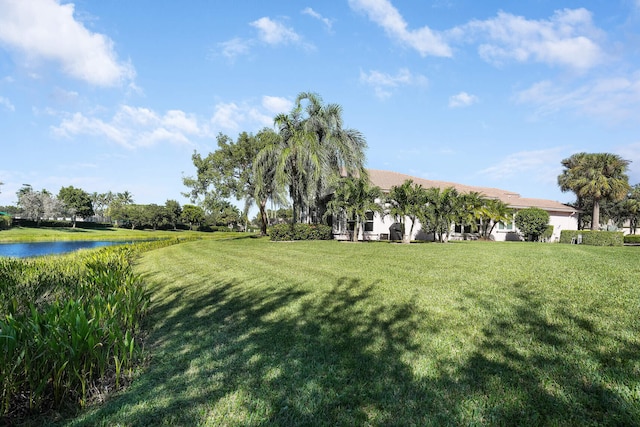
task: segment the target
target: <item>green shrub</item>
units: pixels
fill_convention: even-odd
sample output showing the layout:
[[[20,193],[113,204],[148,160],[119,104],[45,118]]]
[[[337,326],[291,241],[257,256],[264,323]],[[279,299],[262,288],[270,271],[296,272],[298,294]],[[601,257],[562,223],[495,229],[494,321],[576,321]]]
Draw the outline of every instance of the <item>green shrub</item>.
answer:
[[[331,226],[323,225],[299,224],[279,224],[271,227],[269,231],[270,240],[275,241],[311,240],[331,240],[333,237]]]
[[[10,228],[12,221],[12,217],[7,215],[0,215],[0,230]]]
[[[553,234],[554,226],[552,225],[548,225],[546,229],[540,236],[540,240],[543,241],[547,241],[551,238]]]
[[[515,216],[515,222],[516,226],[528,241],[538,241],[545,232],[549,224],[549,220],[550,216],[548,212],[542,209],[532,207],[524,209],[518,211]]]
[[[640,235],[628,235],[624,236],[624,243],[633,244],[640,244]]]
[[[73,402],[82,405],[87,401],[89,391],[96,382],[103,381],[106,376],[114,379],[116,389],[123,377],[129,376],[142,348],[138,342],[142,319],[148,309],[150,294],[141,277],[133,273],[133,263],[139,253],[193,239],[167,239],[79,252],[67,255],[22,259],[0,257],[0,338],[0,424],[4,416],[12,411],[42,411],[54,407],[59,408]]]
[[[561,232],[560,243],[574,243],[578,241],[581,235],[582,244],[596,246],[622,246],[624,242],[623,232],[600,231],[584,230],[564,230]]]

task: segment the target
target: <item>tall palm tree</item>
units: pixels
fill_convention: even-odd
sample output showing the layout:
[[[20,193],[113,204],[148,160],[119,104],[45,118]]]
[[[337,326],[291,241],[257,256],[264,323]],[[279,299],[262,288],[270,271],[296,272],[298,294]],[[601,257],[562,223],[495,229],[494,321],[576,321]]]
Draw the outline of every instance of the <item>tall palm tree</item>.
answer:
[[[258,157],[258,163],[263,164],[270,159],[275,159],[275,179],[279,186],[288,188],[293,207],[293,222],[299,222],[304,217],[309,218],[309,209],[322,194],[343,174],[355,176],[364,171],[364,152],[366,145],[364,137],[357,131],[343,128],[341,107],[336,104],[322,105],[322,99],[316,94],[303,92],[298,95],[294,106],[290,113],[276,115],[274,122],[281,137],[264,148]]]
[[[329,214],[345,215],[347,219],[352,219],[354,222],[354,228],[352,236],[352,241],[357,242],[361,227],[366,219],[367,212],[381,212],[381,206],[378,200],[383,196],[380,188],[376,186],[371,186],[368,176],[362,175],[358,177],[346,177],[341,179],[335,190],[331,199],[327,205],[327,212],[325,216]]]
[[[591,230],[598,230],[600,223],[600,202],[604,200],[617,201],[624,198],[630,188],[626,172],[630,162],[617,155],[609,153],[582,153],[574,154],[561,162],[565,169],[558,178],[558,183],[562,191],[572,191],[577,195],[579,206],[584,199],[590,199],[593,203],[593,211],[591,225]]]

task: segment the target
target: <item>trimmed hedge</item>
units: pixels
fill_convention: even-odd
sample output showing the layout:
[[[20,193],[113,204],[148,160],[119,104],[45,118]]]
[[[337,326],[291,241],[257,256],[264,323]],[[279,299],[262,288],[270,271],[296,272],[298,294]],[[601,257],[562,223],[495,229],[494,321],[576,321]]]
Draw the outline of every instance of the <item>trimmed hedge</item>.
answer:
[[[562,230],[560,238],[560,243],[569,243],[569,244],[578,239],[578,235],[582,235],[582,244],[596,246],[622,246],[624,242],[623,233],[621,232],[602,231],[582,230]]]
[[[624,243],[635,244],[640,244],[640,235],[625,235],[624,238]]]
[[[73,227],[73,221],[51,220],[42,220],[38,222],[27,219],[13,219],[13,226],[32,228],[44,227],[49,228],[69,228]],[[104,229],[113,227],[113,225],[108,223],[104,223],[85,221],[76,221],[76,228],[85,229]]]
[[[270,241],[282,241],[305,240],[329,240],[333,239],[332,228],[326,225],[296,224],[280,224],[272,226],[269,230]]]

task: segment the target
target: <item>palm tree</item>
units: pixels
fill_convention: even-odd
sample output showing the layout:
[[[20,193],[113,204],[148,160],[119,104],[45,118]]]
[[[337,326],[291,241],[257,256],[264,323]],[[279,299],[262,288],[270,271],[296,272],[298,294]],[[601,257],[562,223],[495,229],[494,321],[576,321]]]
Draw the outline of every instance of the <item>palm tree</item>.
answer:
[[[287,188],[293,205],[293,223],[310,218],[309,209],[341,175],[355,176],[364,171],[364,151],[366,144],[364,137],[357,131],[343,128],[341,113],[341,108],[335,104],[323,106],[321,98],[317,94],[303,92],[298,95],[293,110],[288,114],[280,114],[273,119],[281,137],[263,149],[258,157],[258,162],[262,168],[271,161],[275,161],[275,179],[278,186]]]
[[[423,187],[409,179],[399,186],[392,186],[387,198],[386,204],[388,207],[386,214],[391,216],[401,224],[403,235],[403,243],[410,243],[414,228],[426,202],[426,193]],[[408,219],[411,223],[409,230],[407,230],[406,223]]]
[[[429,188],[426,192],[426,207],[423,211],[421,221],[429,227],[434,232],[434,236],[441,243],[448,241],[451,226],[460,215],[462,198],[454,187],[449,187],[442,190],[439,188]]]
[[[630,162],[617,155],[609,153],[582,153],[574,154],[561,162],[565,169],[558,178],[558,184],[563,192],[572,191],[577,195],[579,207],[585,199],[590,199],[593,203],[593,212],[591,224],[591,230],[598,230],[600,223],[600,201],[617,201],[623,199],[629,190],[628,176],[626,174],[627,169]]]
[[[488,239],[496,225],[500,223],[507,223],[513,221],[513,210],[505,203],[497,199],[486,199],[479,211],[479,215],[482,222],[482,237]]]
[[[614,217],[620,226],[623,226],[628,220],[629,226],[629,230],[631,234],[636,234],[638,223],[640,219],[640,184],[636,184],[631,189],[627,196],[613,207],[614,211]]]
[[[381,189],[376,186],[372,187],[368,177],[364,174],[358,177],[346,177],[341,179],[335,190],[331,199],[327,205],[327,211],[325,214],[345,215],[347,219],[354,220],[354,227],[352,237],[352,241],[357,242],[361,227],[366,219],[367,212],[381,212],[382,207],[378,201],[382,196]]]

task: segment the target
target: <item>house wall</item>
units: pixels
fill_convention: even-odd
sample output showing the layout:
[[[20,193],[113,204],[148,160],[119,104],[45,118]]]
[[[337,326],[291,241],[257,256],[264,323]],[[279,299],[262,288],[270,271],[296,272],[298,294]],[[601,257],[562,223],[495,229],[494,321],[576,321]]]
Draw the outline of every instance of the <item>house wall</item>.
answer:
[[[373,231],[369,232],[360,231],[359,236],[359,240],[385,240],[394,239],[399,240],[403,237],[393,236],[399,233],[399,224],[393,217],[375,214],[373,220]],[[549,212],[550,216],[550,225],[555,226],[550,241],[555,242],[559,241],[561,230],[577,230],[578,223],[576,215],[569,212]],[[523,240],[516,228],[508,229],[500,229],[497,225],[493,230],[491,235],[495,241],[502,241]],[[416,221],[411,238],[411,240],[432,240],[434,235],[422,233],[420,222]],[[335,238],[339,240],[348,240],[350,237],[343,227],[338,227],[334,221],[334,230]],[[461,240],[472,237],[469,235],[457,234],[452,232],[450,236],[451,240]],[[406,227],[411,228],[411,222],[407,217]]]

